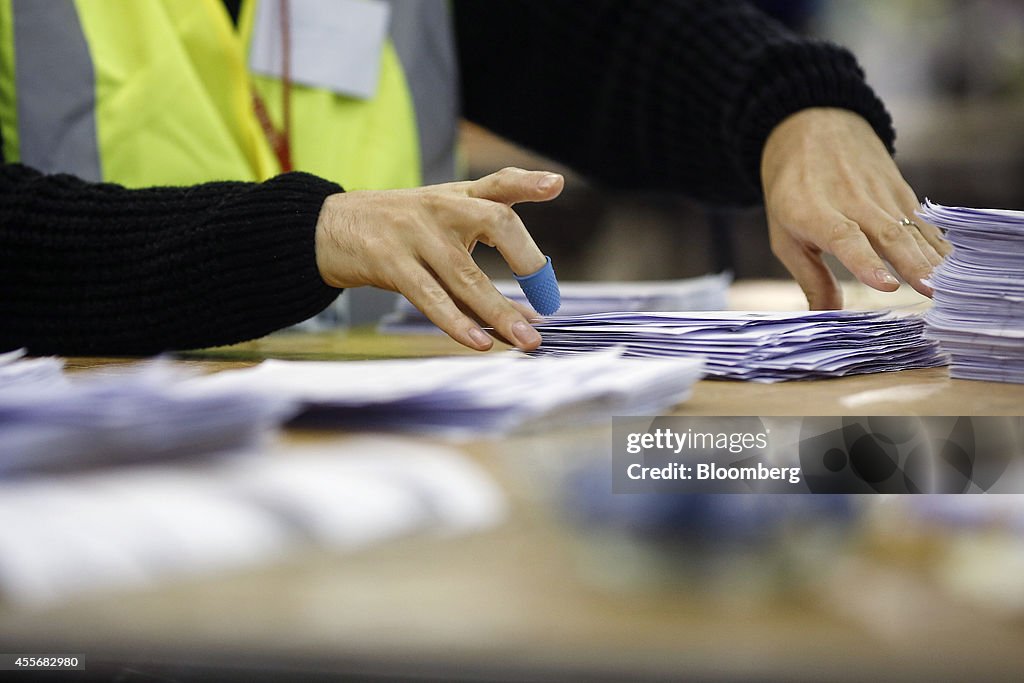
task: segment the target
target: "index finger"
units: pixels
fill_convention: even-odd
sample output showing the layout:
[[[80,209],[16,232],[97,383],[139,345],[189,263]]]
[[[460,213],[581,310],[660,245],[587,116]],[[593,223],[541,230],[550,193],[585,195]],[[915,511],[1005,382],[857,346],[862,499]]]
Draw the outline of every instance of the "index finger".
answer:
[[[479,222],[479,239],[489,245],[495,247],[517,276],[530,275],[546,265],[547,259],[541,251],[517,213],[507,205],[487,200],[475,200],[481,203],[476,207],[484,214]]]
[[[834,213],[822,215],[822,224],[830,226],[826,231],[824,236],[815,241],[815,245],[822,250],[832,254],[862,283],[880,291],[895,291],[899,284],[877,253],[858,223],[834,211]]]

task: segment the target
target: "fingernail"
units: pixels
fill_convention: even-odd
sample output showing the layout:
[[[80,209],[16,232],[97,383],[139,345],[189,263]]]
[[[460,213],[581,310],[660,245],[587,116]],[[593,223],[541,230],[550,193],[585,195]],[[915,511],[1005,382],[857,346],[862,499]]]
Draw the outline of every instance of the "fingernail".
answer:
[[[931,297],[934,295],[934,291],[932,287],[931,287],[923,280],[920,281],[920,287],[923,292],[926,296]]]
[[[534,345],[541,341],[540,335],[533,327],[522,321],[518,321],[512,325],[512,331],[515,338],[521,345],[526,346]]]
[[[899,281],[887,270],[881,268],[875,271],[875,276],[877,281],[887,284],[899,284]]]
[[[469,328],[468,335],[471,340],[478,348],[485,349],[489,348],[491,346],[492,342],[489,336],[481,329],[477,327]]]
[[[545,191],[551,189],[559,180],[561,176],[554,174],[547,174],[537,182],[537,186],[540,190]]]

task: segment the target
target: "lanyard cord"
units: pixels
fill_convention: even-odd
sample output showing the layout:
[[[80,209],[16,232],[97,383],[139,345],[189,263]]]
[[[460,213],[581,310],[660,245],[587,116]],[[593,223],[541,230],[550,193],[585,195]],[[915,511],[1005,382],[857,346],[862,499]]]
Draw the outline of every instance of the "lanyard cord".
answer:
[[[278,0],[278,6],[280,22],[282,54],[281,65],[283,129],[277,128],[271,120],[265,102],[256,89],[252,87],[252,97],[254,111],[273,150],[278,159],[282,172],[293,171],[290,140],[291,136],[291,80],[290,9],[288,0]]]

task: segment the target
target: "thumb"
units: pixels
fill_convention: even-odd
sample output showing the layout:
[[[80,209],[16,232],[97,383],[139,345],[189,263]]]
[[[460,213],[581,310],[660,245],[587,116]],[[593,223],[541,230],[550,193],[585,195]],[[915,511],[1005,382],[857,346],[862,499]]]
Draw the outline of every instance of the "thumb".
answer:
[[[564,186],[564,178],[559,174],[543,171],[529,171],[517,168],[509,167],[469,183],[466,193],[471,197],[512,205],[521,202],[535,202],[552,200],[560,194]]]
[[[833,274],[824,262],[820,254],[800,244],[788,234],[777,234],[773,235],[772,246],[774,253],[795,279],[807,298],[809,310],[834,310],[843,308],[843,294]]]

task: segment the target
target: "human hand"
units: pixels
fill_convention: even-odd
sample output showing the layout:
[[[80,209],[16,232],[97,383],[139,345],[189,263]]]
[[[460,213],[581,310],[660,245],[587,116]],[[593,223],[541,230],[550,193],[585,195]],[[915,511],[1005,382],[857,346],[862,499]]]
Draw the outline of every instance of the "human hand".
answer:
[[[526,350],[537,348],[542,338],[527,320],[528,312],[500,294],[470,256],[477,241],[495,247],[517,275],[528,275],[546,264],[546,259],[511,206],[519,202],[552,200],[561,193],[565,180],[556,173],[507,168],[478,180],[388,191],[356,191],[331,195],[324,201],[316,227],[316,260],[323,281],[338,288],[368,285],[402,293],[432,321],[458,342],[477,350],[488,350],[494,343],[471,316],[493,327],[497,335]]]
[[[920,281],[952,250],[937,228],[915,217],[919,202],[868,121],[848,110],[828,108],[808,108],[790,116],[774,128],[766,142],[762,155],[761,170],[772,250],[801,286],[812,310],[842,308],[842,292],[822,257],[822,251],[835,255],[861,283],[882,291],[895,291],[899,284],[881,259],[887,260],[914,289],[930,297],[933,291]],[[916,225],[900,224],[905,217]]]

